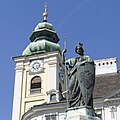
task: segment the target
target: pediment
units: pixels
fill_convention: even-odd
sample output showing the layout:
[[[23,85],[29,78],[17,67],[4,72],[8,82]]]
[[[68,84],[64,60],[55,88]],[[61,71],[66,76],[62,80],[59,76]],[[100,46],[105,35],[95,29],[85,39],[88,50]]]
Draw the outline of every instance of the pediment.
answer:
[[[52,93],[57,94],[58,92],[58,90],[54,89],[52,89],[47,92],[45,93],[50,94],[54,94]]]

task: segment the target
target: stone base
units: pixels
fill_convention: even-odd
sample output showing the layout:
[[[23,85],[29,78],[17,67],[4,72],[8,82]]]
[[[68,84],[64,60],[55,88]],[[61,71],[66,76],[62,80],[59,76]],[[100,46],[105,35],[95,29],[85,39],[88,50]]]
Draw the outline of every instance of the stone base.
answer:
[[[96,117],[93,110],[92,111],[91,107],[85,106],[87,107],[76,107],[67,109],[67,111],[66,115],[67,115],[65,120],[100,120],[100,118]]]

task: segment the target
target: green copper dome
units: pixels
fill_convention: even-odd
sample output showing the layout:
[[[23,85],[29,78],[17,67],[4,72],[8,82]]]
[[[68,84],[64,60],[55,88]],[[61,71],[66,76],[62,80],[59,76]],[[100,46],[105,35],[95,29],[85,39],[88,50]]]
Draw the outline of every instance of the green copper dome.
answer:
[[[46,37],[49,39],[47,40],[55,43],[58,43],[59,39],[59,38],[51,23],[45,22],[41,22],[43,23],[39,23],[35,28],[30,37],[31,42],[37,41],[42,39],[41,38],[43,39],[43,37],[46,38]]]
[[[35,28],[30,37],[30,40],[31,42],[23,52],[22,55],[30,55],[43,53],[55,51],[59,51],[61,53],[60,47],[59,44],[57,44],[59,40],[59,38],[55,30],[54,29],[52,24],[47,22],[47,18],[48,14],[47,12],[47,8],[45,8],[45,12],[43,13],[44,19],[44,21],[38,24]]]
[[[61,52],[59,44],[54,43],[44,40],[40,40],[42,41],[32,42],[31,42],[23,52],[22,55],[30,55],[44,53],[48,52],[59,51],[61,54]]]
[[[55,31],[52,24],[47,22],[44,22],[40,23],[36,26],[35,31],[37,31],[45,29],[53,31]]]

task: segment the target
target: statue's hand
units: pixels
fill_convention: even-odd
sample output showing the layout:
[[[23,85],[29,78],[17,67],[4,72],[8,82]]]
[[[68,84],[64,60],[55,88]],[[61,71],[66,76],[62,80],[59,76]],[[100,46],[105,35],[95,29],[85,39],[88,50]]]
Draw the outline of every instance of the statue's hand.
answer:
[[[64,49],[62,52],[62,54],[65,54],[67,51],[67,49]]]
[[[85,63],[89,62],[87,61],[84,61],[80,62],[76,65],[81,65],[79,66],[84,65],[85,65]]]
[[[85,65],[85,61],[84,61],[79,64],[81,65]]]
[[[67,49],[64,49],[62,52],[62,60],[65,65],[66,58],[65,60],[65,54],[67,51]]]

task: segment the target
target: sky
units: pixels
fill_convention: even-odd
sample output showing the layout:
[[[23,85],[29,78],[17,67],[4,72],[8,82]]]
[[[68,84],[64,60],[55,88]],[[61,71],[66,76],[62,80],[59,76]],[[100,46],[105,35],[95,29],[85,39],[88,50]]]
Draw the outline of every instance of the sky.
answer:
[[[34,29],[38,23],[43,21],[43,16],[42,16],[44,9],[44,3],[47,2],[48,4],[48,22],[52,23],[60,39],[59,43],[62,50],[64,45],[64,39],[66,36],[67,44],[67,50],[66,57],[69,58],[77,56],[74,51],[75,46],[79,42],[83,43],[84,51],[85,49],[85,54],[90,56],[93,60],[113,57],[117,57],[118,70],[120,70],[120,0],[58,0],[19,0],[21,1],[13,0],[1,0],[0,5],[0,43],[1,41],[0,48],[1,55],[0,66],[0,77],[1,75],[0,84],[0,120],[12,120],[12,110],[13,98],[14,84],[15,68],[15,64],[11,57],[17,56],[21,56],[24,50],[30,42],[29,37]]]

